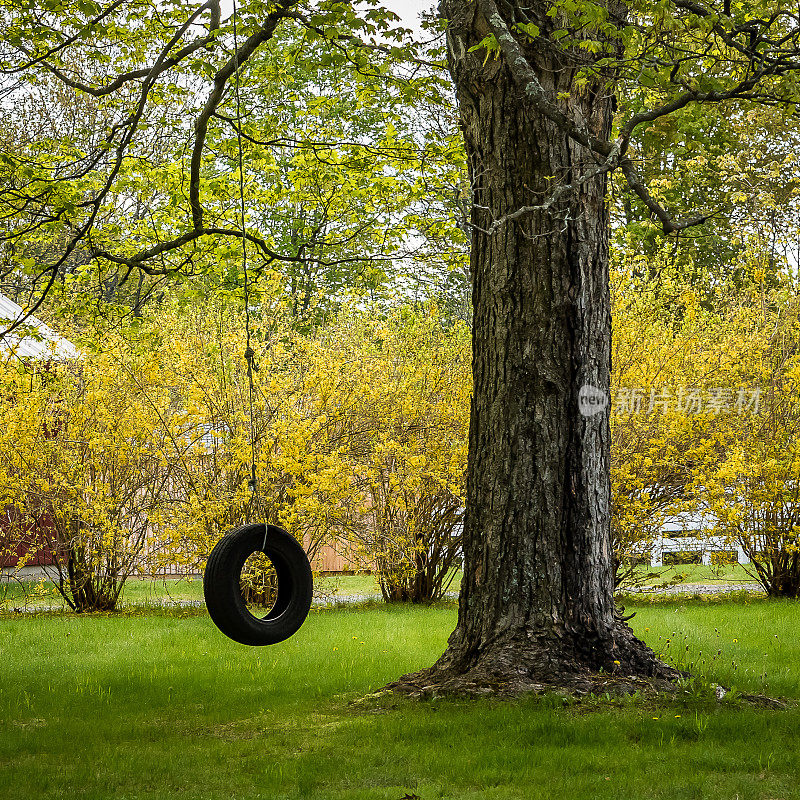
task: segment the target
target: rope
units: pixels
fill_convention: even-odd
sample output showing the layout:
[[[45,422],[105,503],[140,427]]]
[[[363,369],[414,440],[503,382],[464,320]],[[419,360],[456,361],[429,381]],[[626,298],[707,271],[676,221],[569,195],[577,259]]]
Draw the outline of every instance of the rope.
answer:
[[[255,392],[254,373],[259,370],[255,360],[255,353],[251,345],[250,292],[250,286],[248,277],[245,196],[243,162],[242,123],[239,75],[238,28],[238,13],[236,0],[233,1],[234,73],[235,112],[237,126],[237,145],[239,176],[240,225],[242,234],[242,263],[244,279],[244,295],[246,338],[246,348],[243,355],[247,363],[249,407],[249,421],[251,460],[251,467],[248,484],[251,494],[251,507],[257,506],[258,496],[258,487],[256,475],[256,445],[254,411],[254,396]]]

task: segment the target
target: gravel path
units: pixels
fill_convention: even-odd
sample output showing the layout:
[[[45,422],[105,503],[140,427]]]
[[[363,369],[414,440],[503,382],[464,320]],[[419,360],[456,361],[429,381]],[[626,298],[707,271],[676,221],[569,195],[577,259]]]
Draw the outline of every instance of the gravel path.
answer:
[[[745,583],[715,583],[711,584],[695,583],[685,583],[663,587],[630,587],[623,589],[627,593],[673,595],[719,594],[743,591],[754,594],[765,594],[763,587],[759,584],[751,582]]]

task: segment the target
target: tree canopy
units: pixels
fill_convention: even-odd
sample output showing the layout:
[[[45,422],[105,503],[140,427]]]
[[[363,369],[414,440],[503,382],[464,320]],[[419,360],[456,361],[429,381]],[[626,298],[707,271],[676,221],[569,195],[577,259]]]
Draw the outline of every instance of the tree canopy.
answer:
[[[354,283],[372,291],[406,264],[419,275],[432,260],[448,269],[464,261],[460,233],[467,194],[452,115],[438,110],[448,103],[442,48],[431,25],[429,42],[415,41],[393,13],[373,3],[241,2],[237,30],[217,0],[194,4],[140,0],[6,1],[0,4],[2,100],[7,119],[0,134],[1,206],[4,285],[26,291],[31,310],[65,274],[81,273],[112,294],[132,276],[148,283],[173,273],[211,273],[214,285],[235,287],[240,277],[233,267],[214,269],[238,248],[236,138],[241,133],[247,161],[247,235],[259,271],[279,270],[298,307],[308,307],[313,292],[332,293]],[[793,103],[797,98],[797,15],[776,2],[553,2],[525,9],[479,0],[471,7],[486,20],[478,54],[490,62],[505,62],[530,103],[583,147],[594,174],[617,173],[625,219],[675,235],[707,220],[740,220],[743,201],[758,196],[750,176],[761,168],[748,147],[737,164],[737,142],[756,117],[783,149],[783,159],[760,156],[778,183],[772,215],[789,214],[793,156]],[[564,97],[549,95],[523,52],[530,45],[555,49],[578,70],[567,92],[608,90],[618,99],[613,134],[603,137],[563,108]],[[554,175],[549,189],[504,219],[488,219],[490,231],[542,209],[550,210],[573,189],[568,175]],[[244,117],[239,130],[232,78],[238,73]],[[726,170],[731,178],[716,191]]]

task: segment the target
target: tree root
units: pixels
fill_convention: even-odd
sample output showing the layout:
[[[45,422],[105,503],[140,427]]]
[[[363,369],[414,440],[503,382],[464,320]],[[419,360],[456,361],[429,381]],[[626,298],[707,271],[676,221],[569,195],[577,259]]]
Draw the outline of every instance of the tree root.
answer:
[[[682,679],[692,677],[668,667],[669,673],[657,675],[629,675],[587,671],[582,673],[562,674],[555,680],[527,679],[520,676],[502,678],[496,675],[478,675],[474,672],[464,674],[448,673],[435,665],[430,668],[406,675],[359,701],[368,704],[394,695],[416,700],[431,700],[439,698],[467,699],[484,698],[510,699],[528,695],[560,695],[566,699],[579,700],[590,696],[599,697],[624,698],[635,695],[643,701],[681,699],[696,695],[696,690],[690,690]],[[756,708],[770,710],[784,710],[798,704],[794,701],[757,694],[736,693],[734,700]],[[716,696],[716,702],[722,702],[730,689],[710,683],[708,700]]]
[[[610,633],[601,639],[597,636],[544,633],[521,627],[471,645],[455,633],[447,650],[432,667],[403,676],[389,685],[387,689],[413,697],[444,695],[511,697],[530,693],[559,692],[577,696],[602,693],[621,695],[672,691],[683,674],[662,661],[620,620]]]
[[[563,674],[550,680],[529,678],[523,675],[509,676],[478,674],[473,671],[463,674],[449,674],[433,668],[406,675],[384,687],[384,692],[393,692],[415,699],[431,699],[444,696],[455,697],[495,697],[501,699],[513,698],[528,694],[554,693],[576,697],[607,694],[618,697],[638,694],[649,697],[664,694],[674,694],[679,688],[675,680],[660,676],[633,676],[591,672]],[[676,671],[675,678],[680,677]]]

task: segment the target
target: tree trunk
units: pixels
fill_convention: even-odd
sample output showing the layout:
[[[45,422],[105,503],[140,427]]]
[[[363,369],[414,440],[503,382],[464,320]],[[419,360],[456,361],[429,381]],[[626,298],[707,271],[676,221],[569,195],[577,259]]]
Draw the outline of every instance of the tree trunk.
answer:
[[[668,677],[676,675],[636,638],[615,609],[610,538],[609,415],[610,336],[609,237],[605,177],[591,179],[548,212],[537,212],[501,224],[490,234],[492,222],[523,207],[540,204],[555,183],[572,183],[595,165],[589,154],[531,106],[500,58],[494,59],[483,50],[469,52],[489,31],[472,2],[442,0],[442,15],[448,19],[449,64],[455,83],[473,190],[471,267],[473,278],[473,394],[470,428],[464,549],[465,563],[457,626],[443,655],[432,668],[400,679],[396,689],[514,693],[547,687],[590,688],[597,675]],[[573,85],[575,66],[556,50],[526,45],[529,57],[550,96],[570,92],[562,107],[604,139],[610,134],[613,96],[590,85],[578,90]],[[589,416],[579,410],[580,387],[595,387],[590,396],[600,399]]]

